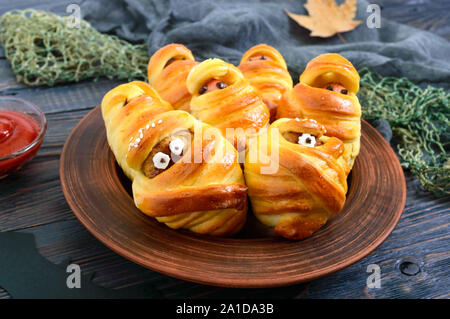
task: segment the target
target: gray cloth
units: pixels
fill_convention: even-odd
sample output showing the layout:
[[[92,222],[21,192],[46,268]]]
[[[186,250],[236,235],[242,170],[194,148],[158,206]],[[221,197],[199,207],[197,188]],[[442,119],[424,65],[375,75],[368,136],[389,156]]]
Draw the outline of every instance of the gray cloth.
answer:
[[[389,142],[390,142],[393,136],[392,130],[389,123],[386,119],[381,118],[379,119],[369,121],[370,124],[377,129],[378,132]]]
[[[86,0],[82,6],[81,12],[84,18],[101,32],[114,33],[129,41],[147,41],[150,55],[163,46],[171,42],[184,44],[192,50],[197,60],[213,57],[218,57],[237,65],[244,51],[256,44],[266,43],[277,48],[285,58],[295,82],[309,60],[322,53],[331,52],[340,53],[352,62],[357,69],[368,67],[385,76],[404,76],[418,84],[432,84],[448,88],[450,81],[450,42],[431,33],[382,19],[380,29],[369,29],[365,23],[370,13],[366,12],[368,4],[365,0],[359,0],[356,19],[364,22],[354,30],[343,34],[348,44],[344,44],[337,36],[326,39],[310,37],[309,31],[293,22],[285,13],[284,8],[294,13],[307,14],[303,6],[306,0],[284,0],[276,1],[254,0],[194,0],[190,1],[174,0]]]

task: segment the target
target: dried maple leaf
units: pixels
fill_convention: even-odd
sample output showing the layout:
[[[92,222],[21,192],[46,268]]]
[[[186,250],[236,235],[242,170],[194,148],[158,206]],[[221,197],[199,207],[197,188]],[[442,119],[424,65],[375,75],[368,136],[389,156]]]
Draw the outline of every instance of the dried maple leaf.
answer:
[[[310,35],[318,37],[330,37],[338,33],[352,30],[362,22],[360,21],[353,20],[356,14],[356,0],[347,0],[340,5],[336,4],[335,0],[308,0],[304,6],[308,12],[310,16],[294,14],[286,10],[287,15],[294,20],[300,25],[310,30],[311,31]]]

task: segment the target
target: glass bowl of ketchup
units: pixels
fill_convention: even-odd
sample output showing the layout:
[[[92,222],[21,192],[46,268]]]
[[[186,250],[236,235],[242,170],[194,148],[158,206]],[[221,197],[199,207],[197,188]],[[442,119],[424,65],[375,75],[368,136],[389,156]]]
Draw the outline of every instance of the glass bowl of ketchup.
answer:
[[[42,144],[47,126],[45,115],[37,106],[23,99],[11,97],[0,97],[0,179],[21,168],[23,164],[33,158]]]

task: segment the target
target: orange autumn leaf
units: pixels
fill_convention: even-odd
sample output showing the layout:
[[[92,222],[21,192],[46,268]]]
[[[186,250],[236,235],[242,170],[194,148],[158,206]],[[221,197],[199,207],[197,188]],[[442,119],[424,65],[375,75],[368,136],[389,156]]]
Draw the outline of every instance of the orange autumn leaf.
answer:
[[[353,20],[356,14],[356,0],[347,0],[340,5],[336,4],[335,0],[308,0],[304,6],[308,12],[310,16],[304,15],[294,14],[286,10],[287,15],[300,25],[310,30],[311,31],[310,35],[317,37],[330,37],[338,33],[345,32],[352,30],[362,22],[360,21]]]

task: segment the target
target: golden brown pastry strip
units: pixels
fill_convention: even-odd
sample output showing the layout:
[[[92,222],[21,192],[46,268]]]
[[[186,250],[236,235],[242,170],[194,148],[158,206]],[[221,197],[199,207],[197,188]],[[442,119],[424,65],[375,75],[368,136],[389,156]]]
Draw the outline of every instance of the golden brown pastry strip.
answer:
[[[155,217],[162,217],[175,215],[193,211],[200,211],[224,209],[231,209],[244,210],[247,203],[247,186],[241,184],[223,185],[219,184],[217,185],[211,185],[201,188],[195,189],[175,190],[165,193],[157,193],[159,194],[150,193],[146,196],[142,197],[139,204],[142,210],[149,212],[149,215]]]

